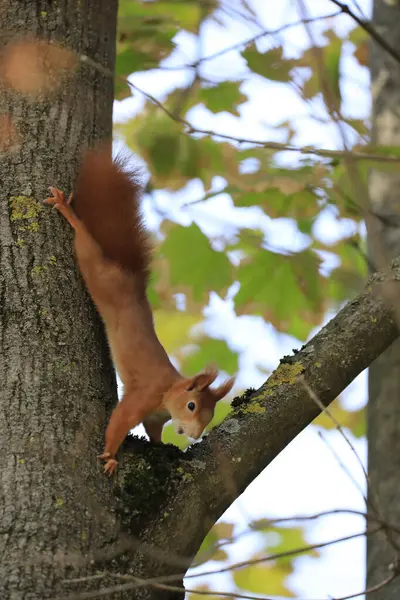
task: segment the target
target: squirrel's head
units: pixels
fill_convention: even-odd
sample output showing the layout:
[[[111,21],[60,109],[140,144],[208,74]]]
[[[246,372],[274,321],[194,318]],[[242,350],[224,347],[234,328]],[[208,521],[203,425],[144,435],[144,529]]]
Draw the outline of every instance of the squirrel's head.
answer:
[[[171,386],[164,396],[164,404],[171,416],[173,424],[177,433],[179,434],[183,433],[189,437],[195,439],[200,438],[204,430],[213,418],[215,407],[217,402],[229,393],[234,384],[235,378],[233,377],[227,380],[217,388],[213,389],[209,387],[216,379],[218,372],[214,367],[208,367],[202,372],[189,379],[183,379]]]

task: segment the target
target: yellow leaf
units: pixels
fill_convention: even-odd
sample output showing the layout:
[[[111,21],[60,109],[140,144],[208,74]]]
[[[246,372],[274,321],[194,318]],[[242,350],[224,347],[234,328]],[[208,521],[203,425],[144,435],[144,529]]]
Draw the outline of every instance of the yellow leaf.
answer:
[[[159,309],[154,311],[155,326],[158,336],[166,351],[170,354],[174,352],[189,341],[189,334],[192,327],[201,321],[202,317],[200,313],[192,314],[185,312],[177,311],[168,311],[163,309]]]
[[[295,595],[285,586],[284,581],[288,573],[286,569],[282,569],[277,566],[271,565],[265,565],[257,564],[241,569],[235,572],[233,577],[237,587],[255,594],[264,594],[272,596],[277,596],[292,597]]]

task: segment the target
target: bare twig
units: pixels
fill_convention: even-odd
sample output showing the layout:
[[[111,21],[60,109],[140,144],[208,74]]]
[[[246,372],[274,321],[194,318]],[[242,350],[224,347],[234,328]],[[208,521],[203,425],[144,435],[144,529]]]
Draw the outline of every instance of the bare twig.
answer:
[[[392,47],[376,30],[373,26],[370,21],[365,20],[361,18],[352,11],[348,5],[338,0],[331,0],[332,3],[339,7],[342,13],[346,14],[352,18],[359,26],[369,34],[372,39],[400,64],[400,55],[395,48]]]
[[[346,514],[363,517],[366,520],[381,525],[383,530],[389,530],[400,535],[400,528],[383,520],[377,516],[361,511],[354,509],[332,509],[309,515],[297,515],[286,517],[281,517],[265,519],[265,525],[262,529],[268,532],[268,526],[275,526],[280,524],[316,520],[323,517]],[[214,544],[205,554],[205,558],[193,562],[192,567],[193,569],[205,564],[216,551],[226,546],[234,544],[243,537],[260,531],[260,529],[250,523],[249,528],[232,537],[233,538]]]
[[[336,428],[347,444],[356,458],[357,461],[361,468],[365,478],[368,486],[369,484],[369,480],[367,472],[358,454],[353,445],[344,432],[342,427],[336,418],[332,413],[329,408],[325,406],[315,393],[311,388],[305,379],[304,376],[300,375],[299,381],[307,392],[310,397],[320,409],[324,413],[328,416],[330,420],[334,423]]]
[[[113,593],[117,593],[157,584],[164,584],[185,579],[204,577],[228,572],[245,567],[278,560],[279,559],[306,553],[316,549],[324,548],[338,543],[347,541],[368,535],[372,535],[382,530],[383,526],[378,527],[332,540],[266,556],[255,559],[239,562],[217,570],[207,571],[195,574],[185,575],[185,573],[174,574],[162,577],[151,578],[146,580],[142,580],[116,586],[98,591],[85,592],[81,594],[59,598],[53,600],[87,600]]]
[[[341,150],[318,149],[307,146],[297,146],[275,142],[246,138],[220,133],[216,131],[208,130],[195,127],[185,121],[184,123],[188,128],[187,133],[197,133],[215,137],[243,144],[250,144],[256,146],[260,146],[269,149],[280,151],[296,152],[302,154],[314,156],[318,156],[323,158],[340,159],[348,158],[356,161],[363,160],[367,160],[379,162],[400,163],[400,158],[393,156],[384,156],[362,152],[357,152]]]
[[[349,600],[363,595],[367,595],[383,588],[392,582],[398,575],[399,573],[393,572],[384,580],[378,584],[364,590],[360,592],[334,599],[335,600]]]
[[[296,152],[305,155],[317,156],[323,158],[338,159],[350,159],[354,161],[365,160],[386,163],[400,163],[400,158],[395,156],[386,156],[363,152],[356,152],[344,150],[339,150],[319,149],[306,146],[298,146],[269,141],[230,135],[211,130],[204,129],[196,127],[181,117],[176,116],[158,99],[124,77],[121,76],[117,78],[123,81],[158,107],[174,121],[186,127],[186,133],[191,134],[196,133],[223,139],[241,144],[248,144],[278,151]],[[106,75],[113,77],[113,72],[85,55],[80,55],[81,62],[88,64]]]
[[[255,596],[243,594],[236,592],[223,592],[212,590],[191,589],[182,587],[174,586],[164,584],[160,584],[157,586],[159,589],[163,589],[171,591],[191,593],[198,595],[205,596],[221,597],[238,599],[242,600],[273,600],[269,597],[265,596]]]
[[[256,42],[264,37],[277,35],[287,30],[298,26],[304,23],[303,19],[287,24],[272,30],[264,30],[252,37],[234,44],[214,53],[204,57],[201,60],[202,63],[213,60],[222,56],[227,53],[237,50],[244,46],[247,46]],[[341,10],[336,12],[321,16],[308,18],[308,22],[313,23],[319,21],[325,20],[339,16],[342,12]],[[189,65],[184,65],[180,67],[174,67],[174,69],[179,69],[196,66],[194,63]]]
[[[194,74],[191,81],[188,86],[184,88],[177,98],[176,106],[172,112],[175,120],[179,119],[182,110],[189,98],[197,83],[201,81],[200,69],[200,65],[202,61],[202,38],[201,31],[203,23],[209,14],[205,4],[201,4],[200,11],[200,16],[196,31],[197,37],[197,56],[196,60],[193,64]]]
[[[75,579],[67,580],[68,583],[81,583],[112,577],[131,582],[133,586],[128,587],[128,584],[114,586],[95,591],[87,592],[79,595],[75,600],[88,600],[92,598],[101,597],[109,594],[113,595],[122,591],[126,591],[149,585],[157,589],[198,594],[198,595],[224,597],[229,598],[238,598],[241,600],[270,600],[270,598],[265,596],[256,596],[237,593],[239,592],[223,592],[212,590],[203,590],[186,588],[163,583],[157,583],[130,575],[112,573],[107,571],[94,575]],[[363,595],[367,595],[383,588],[389,584],[397,577],[399,573],[394,562],[390,567],[391,574],[381,582],[362,591],[334,599],[335,600],[349,600]]]
[[[359,176],[356,167],[347,147],[347,142],[340,113],[340,105],[336,100],[335,95],[332,90],[331,82],[327,79],[321,55],[316,43],[312,29],[309,24],[304,24],[316,58],[316,62],[323,90],[326,96],[326,103],[327,109],[340,134],[345,151],[344,164],[346,168],[356,196],[356,205],[360,208],[369,232],[369,237],[372,243],[378,267],[385,272],[389,272],[389,263],[387,254],[378,234],[378,221],[365,206],[370,204],[368,190]],[[320,409],[325,412],[335,425],[355,456],[363,472],[367,487],[367,497],[362,494],[366,503],[376,516],[380,517],[379,504],[378,498],[372,489],[367,472],[353,445],[345,434],[339,423],[321,401],[302,376],[301,380],[308,394]],[[395,300],[397,296],[390,278],[383,287],[383,293],[386,302],[395,308],[396,323],[400,324],[400,314]],[[399,547],[390,530],[385,530],[386,538],[396,552],[399,553]],[[302,18],[306,19],[308,15],[304,0],[297,0]],[[333,0],[336,5],[343,9],[343,3]]]
[[[319,549],[333,545],[337,543],[343,542],[358,538],[367,535],[372,535],[382,530],[383,526],[379,526],[373,529],[335,539],[327,542],[323,542],[291,550],[241,562],[235,563],[231,565],[217,570],[204,572],[199,574],[191,574],[186,576],[186,579],[224,573],[252,565],[255,565],[278,560],[281,558],[285,558],[309,552],[313,550]]]
[[[340,424],[331,412],[321,401],[305,380],[304,376],[300,375],[299,380],[310,397],[316,404],[322,412],[325,412],[335,425],[336,428],[343,438],[355,456],[363,472],[367,487],[367,496],[366,498],[361,490],[361,492],[366,504],[375,515],[380,522],[385,523],[380,514],[378,499],[371,487],[369,476],[359,456],[351,442],[344,432]],[[400,552],[400,546],[393,536],[394,529],[393,531],[389,526],[383,526],[383,530],[387,540],[396,553],[396,557]],[[343,464],[342,467],[353,482],[354,480]]]
[[[65,581],[69,583],[82,583],[89,582],[109,577],[131,582],[135,586],[127,589],[126,585],[119,585],[89,592],[79,595],[80,600],[99,597],[109,594],[112,595],[128,589],[133,589],[148,585],[155,588],[169,591],[184,592],[207,596],[217,596],[231,598],[238,598],[241,600],[271,600],[264,596],[255,596],[237,593],[216,591],[212,590],[205,590],[191,589],[180,586],[157,583],[148,583],[148,581],[138,577],[126,574],[119,574],[106,571],[95,575]]]
[[[366,505],[368,504],[368,498],[359,484],[350,471],[340,458],[335,450],[326,437],[322,431],[318,431],[318,435],[330,451],[334,457],[340,467],[354,485],[358,491],[361,495]]]

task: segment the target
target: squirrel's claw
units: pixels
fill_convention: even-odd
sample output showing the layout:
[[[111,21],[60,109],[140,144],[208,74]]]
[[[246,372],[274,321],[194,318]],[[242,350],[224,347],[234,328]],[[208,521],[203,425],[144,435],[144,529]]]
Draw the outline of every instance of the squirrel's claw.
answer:
[[[110,452],[105,452],[97,457],[100,459],[106,461],[106,463],[104,466],[104,473],[108,475],[110,477],[117,467],[118,463],[117,459],[111,458]]]
[[[44,204],[48,204],[56,206],[57,204],[60,205],[64,205],[70,203],[65,201],[65,197],[64,192],[63,192],[57,188],[53,187],[49,187],[49,190],[52,195],[51,197],[46,198],[43,202]]]
[[[108,475],[109,476],[111,476],[117,467],[118,463],[119,462],[115,459],[110,458],[107,462],[104,467],[104,473]]]
[[[53,196],[46,198],[48,199],[43,200],[43,204],[53,205],[52,206],[53,209],[57,209],[67,220],[70,224],[76,231],[82,228],[81,222],[72,209],[71,204],[73,197],[71,193],[67,201],[65,198],[65,194],[57,188],[50,186],[49,190]]]

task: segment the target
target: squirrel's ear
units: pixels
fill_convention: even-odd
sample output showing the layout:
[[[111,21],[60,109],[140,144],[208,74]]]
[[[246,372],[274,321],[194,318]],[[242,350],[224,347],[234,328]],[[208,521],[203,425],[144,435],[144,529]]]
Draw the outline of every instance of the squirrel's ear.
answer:
[[[208,365],[204,371],[200,373],[189,379],[186,389],[189,391],[194,390],[201,391],[211,385],[215,380],[218,374],[218,370],[212,365]]]
[[[230,392],[235,382],[236,376],[232,377],[227,380],[217,388],[213,390],[212,391],[212,392],[216,399],[216,401],[220,400]]]

